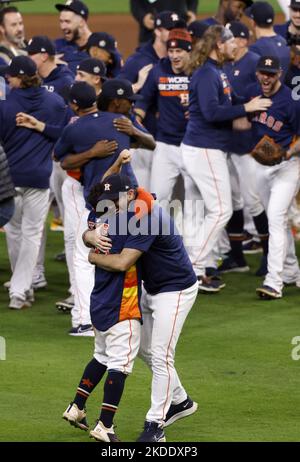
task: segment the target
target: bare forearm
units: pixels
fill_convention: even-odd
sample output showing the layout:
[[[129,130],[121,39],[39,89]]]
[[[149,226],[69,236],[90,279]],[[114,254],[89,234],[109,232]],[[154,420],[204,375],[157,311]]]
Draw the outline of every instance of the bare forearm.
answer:
[[[135,142],[133,147],[138,148],[142,148],[150,150],[154,150],[156,146],[156,144],[154,138],[151,134],[142,132],[142,131],[136,128],[135,127],[133,137],[135,138]]]
[[[95,152],[91,149],[78,154],[71,154],[66,157],[61,163],[62,168],[65,170],[69,170],[82,167],[92,159],[96,157],[99,158],[103,158],[108,156],[111,155],[106,153],[100,154],[95,155]]]
[[[92,253],[91,255],[90,253],[90,263],[91,263],[100,268],[107,271],[114,272],[123,272],[127,270],[128,269],[125,264],[125,263],[122,258],[121,254],[118,254],[108,255]]]

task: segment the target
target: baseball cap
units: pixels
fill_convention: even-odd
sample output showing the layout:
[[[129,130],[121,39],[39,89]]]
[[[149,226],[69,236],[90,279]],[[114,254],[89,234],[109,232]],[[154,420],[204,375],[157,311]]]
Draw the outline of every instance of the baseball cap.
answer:
[[[70,86],[68,94],[68,101],[77,105],[81,109],[86,109],[91,107],[96,104],[96,93],[94,88],[90,85],[85,82],[76,82]]]
[[[233,21],[227,24],[226,23],[226,27],[230,29],[234,37],[239,38],[249,39],[249,30],[247,26],[241,22],[239,21]]]
[[[154,25],[155,28],[164,28],[170,30],[174,28],[186,28],[186,23],[183,18],[180,17],[177,13],[170,11],[164,11],[159,13],[155,16]]]
[[[259,1],[257,1],[250,7],[245,10],[245,14],[254,20],[254,21],[257,25],[262,27],[270,25],[272,25],[274,21],[275,14],[272,5],[267,2]]]
[[[59,3],[55,5],[55,7],[58,11],[62,11],[66,10],[71,11],[78,15],[82,16],[85,20],[87,20],[89,15],[89,10],[87,6],[82,2],[78,0],[68,0],[65,4],[61,4]]]
[[[275,74],[281,70],[281,66],[280,62],[278,58],[273,56],[264,56],[259,59],[259,60],[256,67],[256,71],[266,72]]]
[[[133,188],[132,182],[128,176],[121,174],[114,174],[109,176],[101,183],[101,187],[102,191],[99,196],[98,201],[105,200],[115,200],[119,198],[119,193],[128,191]]]
[[[95,33],[92,33],[89,38],[86,47],[88,51],[92,46],[95,46],[104,49],[110,53],[114,53],[115,52],[117,47],[117,43],[114,37],[111,35],[105,32],[99,32]]]
[[[13,58],[12,59],[12,60],[8,66],[3,66],[1,69],[2,76],[6,74],[11,76],[14,77],[25,75],[30,77],[34,76],[37,72],[37,67],[33,60],[27,56],[18,56]]]
[[[81,63],[77,66],[77,70],[80,70],[89,74],[99,76],[103,79],[101,80],[106,80],[106,74],[107,70],[105,64],[101,60],[93,58],[87,58],[80,62]]]
[[[29,41],[26,49],[27,49],[28,54],[31,55],[39,53],[47,53],[52,56],[54,56],[56,52],[55,49],[54,43],[46,36],[33,36]]]
[[[300,10],[300,0],[291,0],[289,7],[294,8],[292,9]]]
[[[197,21],[193,21],[188,27],[188,31],[192,37],[193,38],[202,38],[203,35],[208,28],[209,27],[204,21],[196,20]]]
[[[179,48],[187,51],[191,51],[192,47],[192,39],[190,33],[185,29],[172,29],[169,34],[167,44],[167,49],[172,48]]]
[[[110,79],[105,82],[102,87],[102,92],[101,90],[100,98],[111,99],[116,99],[114,98],[122,99],[126,99],[132,101],[141,100],[142,96],[134,93],[132,89],[132,84],[129,80],[123,79]]]

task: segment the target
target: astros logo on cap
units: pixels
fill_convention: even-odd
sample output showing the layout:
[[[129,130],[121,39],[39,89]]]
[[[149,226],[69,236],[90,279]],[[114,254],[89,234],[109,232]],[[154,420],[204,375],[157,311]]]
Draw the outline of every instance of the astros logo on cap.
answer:
[[[272,66],[272,64],[273,64],[271,59],[266,59],[265,61],[265,65],[268,66]]]
[[[120,96],[124,95],[124,90],[121,88],[120,87],[117,91],[117,94]]]
[[[107,183],[105,184],[104,185],[104,191],[110,191],[111,185],[112,184]]]

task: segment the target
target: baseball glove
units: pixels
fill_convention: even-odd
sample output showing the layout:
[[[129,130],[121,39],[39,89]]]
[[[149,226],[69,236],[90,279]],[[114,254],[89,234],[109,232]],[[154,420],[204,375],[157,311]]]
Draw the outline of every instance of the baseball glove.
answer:
[[[269,136],[265,135],[257,144],[251,153],[255,160],[261,164],[268,166],[272,166],[281,163],[286,156],[286,151],[278,144],[271,138]]]

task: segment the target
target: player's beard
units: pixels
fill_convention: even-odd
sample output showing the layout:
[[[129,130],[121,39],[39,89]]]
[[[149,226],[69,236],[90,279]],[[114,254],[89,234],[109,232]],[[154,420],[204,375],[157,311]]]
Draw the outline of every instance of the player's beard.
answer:
[[[72,36],[70,40],[69,41],[66,37],[66,40],[69,42],[76,42],[79,38],[80,40],[80,35],[79,28],[77,28],[73,30]]]
[[[20,37],[13,36],[9,34],[7,34],[7,40],[11,43],[13,43],[16,47],[20,48],[24,48],[25,46],[25,37],[22,35],[18,36]]]

